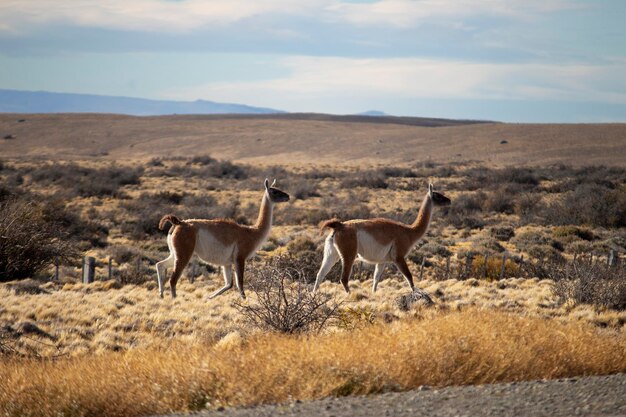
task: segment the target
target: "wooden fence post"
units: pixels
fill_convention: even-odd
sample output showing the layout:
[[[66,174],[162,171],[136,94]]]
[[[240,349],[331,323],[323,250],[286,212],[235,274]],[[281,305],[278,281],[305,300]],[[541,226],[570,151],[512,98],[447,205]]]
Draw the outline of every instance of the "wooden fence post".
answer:
[[[58,257],[55,261],[55,266],[54,281],[59,281],[59,261]]]
[[[112,258],[109,258],[108,261],[108,280],[111,280],[112,276]]]
[[[83,264],[83,283],[88,284],[93,283],[95,274],[95,257],[85,256]]]
[[[469,278],[471,276],[472,268],[472,257],[471,253],[468,253],[466,259],[466,268],[465,266],[466,271],[465,278]]]
[[[195,258],[192,262],[191,274],[190,279],[190,283],[194,284],[196,274],[197,266],[197,261]]]
[[[489,256],[487,253],[484,257],[484,264],[483,273],[483,277],[486,278],[488,274],[488,264]]]
[[[500,274],[499,280],[503,279],[506,267],[507,253],[505,253],[502,258],[502,262]]]
[[[610,250],[608,258],[608,262],[607,262],[609,267],[611,267],[613,265],[614,261],[614,250]]]
[[[141,256],[139,256],[137,257],[136,268],[137,274],[139,275],[141,274],[141,270],[142,262]]]

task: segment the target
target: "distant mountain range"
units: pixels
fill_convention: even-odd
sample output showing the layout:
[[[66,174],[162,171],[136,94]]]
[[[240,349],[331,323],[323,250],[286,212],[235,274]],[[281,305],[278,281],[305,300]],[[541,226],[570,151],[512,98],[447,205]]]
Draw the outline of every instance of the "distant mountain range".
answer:
[[[185,114],[270,114],[285,113],[284,111],[268,108],[255,107],[241,104],[221,103],[203,100],[189,101],[155,100],[138,98],[84,94],[59,93],[40,91],[25,91],[0,89],[0,112],[7,113],[104,113],[134,115],[139,116]]]
[[[370,111],[360,112],[362,113],[357,113],[357,115],[364,116],[389,116],[385,112],[377,110],[368,110]]]

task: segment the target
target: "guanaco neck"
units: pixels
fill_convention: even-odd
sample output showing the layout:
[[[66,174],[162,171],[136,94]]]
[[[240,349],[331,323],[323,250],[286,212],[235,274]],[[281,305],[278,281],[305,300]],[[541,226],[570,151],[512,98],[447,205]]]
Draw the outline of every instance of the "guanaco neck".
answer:
[[[414,235],[414,239],[416,240],[422,237],[426,232],[430,223],[433,209],[433,202],[431,197],[428,193],[423,201],[419,211],[416,219],[411,226]]]
[[[272,225],[273,204],[271,201],[266,191],[263,196],[259,213],[257,220],[253,227],[255,229],[259,231],[261,236],[266,236],[269,232]]]

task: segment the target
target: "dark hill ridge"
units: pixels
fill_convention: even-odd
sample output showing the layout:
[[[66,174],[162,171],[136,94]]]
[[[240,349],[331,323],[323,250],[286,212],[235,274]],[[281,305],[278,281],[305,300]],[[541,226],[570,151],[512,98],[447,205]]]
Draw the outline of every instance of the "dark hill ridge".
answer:
[[[185,115],[180,117],[192,120],[255,120],[289,120],[329,122],[358,123],[387,124],[426,127],[433,127],[456,126],[491,123],[497,123],[497,122],[474,120],[462,120],[435,118],[417,117],[404,117],[387,115],[383,116],[357,115],[336,115],[317,113],[278,113],[274,114],[243,114]]]
[[[220,103],[205,100],[187,101],[154,100],[138,98],[81,94],[25,91],[0,89],[0,113],[95,113],[140,116],[195,115],[203,117],[211,115],[219,119],[264,118],[291,120],[304,120],[377,123],[432,127],[485,123],[480,121],[442,119],[438,118],[406,117],[389,116],[382,112],[372,111],[354,115],[333,115],[313,113],[289,113],[279,110],[238,104]]]

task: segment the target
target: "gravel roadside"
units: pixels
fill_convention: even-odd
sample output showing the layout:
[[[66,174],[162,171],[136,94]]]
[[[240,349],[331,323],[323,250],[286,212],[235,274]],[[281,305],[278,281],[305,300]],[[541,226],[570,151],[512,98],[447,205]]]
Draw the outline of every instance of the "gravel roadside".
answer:
[[[286,404],[227,409],[219,411],[206,411],[189,414],[177,414],[170,417],[186,415],[197,417],[305,416],[316,417],[381,416],[537,416],[626,416],[626,373],[607,376],[573,378],[549,381],[538,381],[432,389],[424,387],[414,391],[366,396],[331,398],[307,402],[297,402]]]

